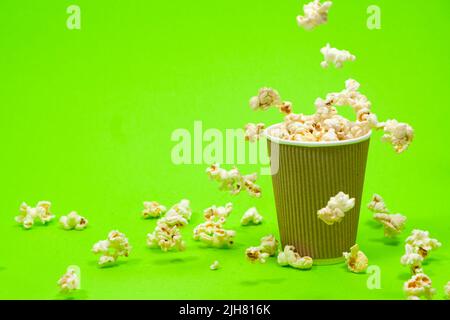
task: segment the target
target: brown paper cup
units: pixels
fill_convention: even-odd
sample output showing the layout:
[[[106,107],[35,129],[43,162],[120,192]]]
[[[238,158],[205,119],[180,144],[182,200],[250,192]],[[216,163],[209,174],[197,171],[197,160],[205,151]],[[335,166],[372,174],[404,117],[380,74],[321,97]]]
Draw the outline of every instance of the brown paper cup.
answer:
[[[316,264],[330,264],[343,262],[343,252],[348,251],[351,246],[355,244],[356,239],[370,134],[352,140],[333,142],[310,142],[284,141],[267,134],[269,129],[265,131],[268,142],[273,186],[279,229],[282,245],[294,245],[301,256],[311,256]],[[329,199],[341,191],[356,199],[354,208],[346,213],[342,221],[329,225],[318,218],[317,211],[326,206]]]

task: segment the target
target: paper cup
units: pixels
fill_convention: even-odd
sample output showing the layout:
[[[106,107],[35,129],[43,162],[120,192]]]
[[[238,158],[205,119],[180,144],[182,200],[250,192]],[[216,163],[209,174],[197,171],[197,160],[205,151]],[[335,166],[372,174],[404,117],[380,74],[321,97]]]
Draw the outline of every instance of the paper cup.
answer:
[[[330,264],[343,262],[343,252],[348,251],[351,246],[355,244],[356,239],[367,156],[371,132],[359,138],[344,141],[330,142],[311,142],[285,141],[267,134],[273,126],[265,131],[271,163],[271,170],[274,194],[280,235],[282,245],[293,245],[300,255],[313,257],[315,264]],[[356,199],[354,208],[347,212],[341,222],[328,225],[317,217],[317,211],[326,206],[329,199],[341,191]]]

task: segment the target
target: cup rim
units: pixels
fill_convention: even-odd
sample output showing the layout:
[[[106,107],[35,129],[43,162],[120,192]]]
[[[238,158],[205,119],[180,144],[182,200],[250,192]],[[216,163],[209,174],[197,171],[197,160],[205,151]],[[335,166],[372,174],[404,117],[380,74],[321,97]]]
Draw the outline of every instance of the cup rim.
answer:
[[[310,147],[326,147],[346,145],[355,144],[367,140],[371,137],[372,130],[360,137],[346,140],[332,141],[317,141],[313,142],[309,141],[296,141],[286,140],[276,137],[269,135],[268,132],[271,129],[282,124],[283,123],[277,123],[267,128],[263,131],[263,135],[269,140],[273,142],[278,144],[289,145],[301,146]]]

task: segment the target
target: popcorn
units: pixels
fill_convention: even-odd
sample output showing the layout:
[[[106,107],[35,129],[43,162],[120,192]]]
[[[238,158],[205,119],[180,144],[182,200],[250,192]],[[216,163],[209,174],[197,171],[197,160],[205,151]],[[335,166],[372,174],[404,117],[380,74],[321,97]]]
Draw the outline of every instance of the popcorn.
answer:
[[[330,225],[334,224],[336,222],[340,222],[347,212],[353,208],[355,204],[355,199],[350,197],[343,192],[339,192],[338,194],[333,197],[331,197],[327,204],[327,206],[321,209],[317,212],[318,217],[327,224]]]
[[[80,215],[79,216],[77,212],[73,211],[74,212],[70,212],[67,216],[62,216],[59,221],[60,224],[64,229],[69,230],[73,229],[78,230],[82,230],[86,228],[88,224],[88,220]]]
[[[67,272],[61,277],[57,283],[59,285],[61,293],[65,294],[73,292],[80,289],[80,280],[79,275],[76,269],[72,267],[68,267],[70,268],[67,268]]]
[[[149,233],[147,236],[147,244],[150,248],[154,248],[159,247],[162,251],[166,252],[175,249],[182,251],[185,249],[185,242],[183,241],[181,233],[178,225],[170,225],[165,223],[163,219],[160,219],[157,224],[153,233]]]
[[[412,274],[422,273],[423,272],[422,267],[422,262],[424,258],[419,254],[417,252],[416,248],[410,245],[411,244],[406,244],[405,247],[405,254],[402,256],[400,261],[402,265],[407,266],[410,268]]]
[[[296,247],[287,245],[282,252],[279,253],[277,259],[279,265],[284,266],[290,266],[294,268],[301,269],[311,269],[313,264],[313,262],[312,258],[308,256],[302,257],[296,252],[295,253],[295,248]]]
[[[382,141],[391,143],[394,149],[398,153],[402,153],[408,148],[414,137],[414,133],[413,128],[409,125],[405,123],[401,123],[394,119],[395,120],[388,120],[384,123],[379,125],[383,126],[384,134],[382,137]]]
[[[37,220],[43,224],[45,224],[50,221],[55,217],[50,211],[51,203],[47,201],[41,201],[37,203],[35,208],[28,206],[25,202],[21,204],[20,209],[20,214],[14,218],[16,222],[22,224],[25,229],[30,229],[34,224],[36,220]]]
[[[328,67],[330,63],[334,64],[336,68],[340,68],[342,67],[344,62],[349,61],[353,61],[356,59],[354,55],[352,55],[349,51],[345,50],[339,50],[335,48],[330,47],[330,44],[328,44],[319,51],[324,55],[324,60],[325,61],[321,62],[321,65],[324,69]]]
[[[217,260],[212,263],[214,264],[211,264],[210,269],[211,270],[217,270],[221,267],[220,266],[219,260],[218,262]]]
[[[365,272],[368,266],[368,259],[366,255],[361,251],[359,250],[359,246],[360,245],[356,244],[350,248],[350,252],[344,252],[343,255],[346,261],[348,268],[351,272],[358,273],[360,273]]]
[[[444,287],[444,291],[446,295],[446,297],[449,301],[450,299],[450,280]]]
[[[165,216],[168,219],[172,218],[176,216],[179,216],[183,218],[188,221],[191,219],[192,211],[190,207],[190,201],[185,199],[183,199],[177,204],[171,207]]]
[[[245,127],[245,139],[248,141],[253,142],[258,141],[265,127],[266,126],[262,123],[254,124],[255,123],[248,123]]]
[[[332,5],[332,1],[325,1],[322,5],[319,0],[315,0],[303,6],[304,16],[297,16],[297,21],[298,25],[306,29],[306,30],[310,30],[319,25],[326,23],[328,19],[328,10]]]
[[[411,235],[407,238],[405,242],[410,245],[424,258],[428,257],[430,251],[439,248],[442,244],[436,239],[429,238],[429,232],[416,229],[412,231]]]
[[[241,225],[245,226],[250,224],[254,224],[256,225],[261,223],[263,219],[263,218],[258,212],[255,206],[246,211],[240,221]]]
[[[142,211],[142,215],[144,219],[151,218],[158,218],[166,212],[166,207],[162,205],[155,201],[150,201],[152,202],[144,202],[144,210]]]
[[[258,261],[261,263],[265,263],[267,258],[271,256],[275,256],[278,250],[278,242],[273,235],[269,235],[262,238],[259,247],[251,247],[246,249],[246,255],[248,259],[252,262]]]
[[[199,240],[205,243],[209,246],[221,248],[227,247],[231,247],[234,243],[233,239],[235,235],[235,231],[231,230],[225,230],[223,226],[225,223],[227,218],[231,212],[233,208],[231,203],[227,203],[224,207],[219,207],[213,206],[206,209],[204,211],[205,222],[200,224],[194,228],[193,235],[194,240],[198,241]]]
[[[403,230],[407,219],[404,215],[398,214],[390,214],[388,209],[382,197],[378,194],[374,194],[370,203],[367,205],[368,209],[374,212],[373,218],[384,226],[384,235],[391,238],[396,236],[400,234]]]
[[[104,266],[110,264],[115,263],[120,256],[128,257],[131,249],[128,240],[124,234],[118,231],[114,230],[108,234],[108,238],[106,240],[102,240],[98,242],[93,246],[92,251],[96,254],[101,254],[98,264],[101,266]]]
[[[389,211],[387,208],[383,199],[380,195],[376,194],[375,193],[372,197],[371,202],[367,205],[368,209],[375,213],[389,213]]]
[[[250,107],[254,110],[262,110],[264,111],[268,109],[273,106],[277,106],[282,103],[281,100],[279,93],[275,90],[271,88],[261,88],[258,95],[251,98],[250,101]]]
[[[261,188],[255,182],[257,178],[257,174],[255,173],[247,175],[242,175],[236,167],[228,171],[222,168],[221,169],[219,164],[214,164],[207,168],[206,172],[210,179],[218,181],[220,184],[220,190],[228,190],[233,195],[239,194],[244,188],[250,196],[255,197],[261,197]]]
[[[375,215],[374,213],[374,219],[379,222],[384,226],[384,235],[391,238],[396,236],[400,234],[403,230],[407,219],[404,215],[398,214],[397,214],[376,213]]]
[[[429,300],[432,299],[433,295],[435,294],[435,290],[432,286],[432,282],[430,278],[426,274],[422,273],[414,274],[411,279],[405,282],[403,289],[409,300],[420,300],[420,297],[423,297]]]

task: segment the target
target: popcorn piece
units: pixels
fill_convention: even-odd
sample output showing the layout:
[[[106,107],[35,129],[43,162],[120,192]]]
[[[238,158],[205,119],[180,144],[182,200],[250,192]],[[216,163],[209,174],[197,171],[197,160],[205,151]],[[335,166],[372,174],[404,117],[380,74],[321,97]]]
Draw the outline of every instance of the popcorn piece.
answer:
[[[410,245],[424,258],[428,257],[430,251],[439,248],[442,244],[436,239],[429,238],[429,232],[416,229],[412,231],[411,235],[407,238],[405,242]]]
[[[204,211],[205,222],[200,224],[194,228],[193,237],[196,241],[200,240],[210,246],[219,248],[230,247],[233,245],[234,241],[235,231],[231,230],[225,230],[223,226],[225,223],[227,218],[231,212],[233,208],[232,203],[228,203],[223,207],[219,207],[213,206],[206,209]]]
[[[359,249],[359,245],[356,244],[350,248],[350,252],[344,252],[343,255],[346,261],[348,268],[351,272],[358,273],[360,273],[365,272],[368,266],[368,259],[366,255],[361,251]]]
[[[99,265],[102,266],[109,264],[115,263],[120,256],[128,257],[131,247],[129,244],[128,240],[124,234],[114,230],[109,233],[107,240],[102,240],[98,242],[93,246],[92,251],[96,254],[101,254],[99,261]]]
[[[392,214],[380,213],[376,213],[373,218],[384,226],[384,234],[385,236],[390,238],[394,237],[398,235],[403,231],[407,218],[404,216],[400,214]]]
[[[20,207],[20,214],[14,218],[16,222],[22,224],[25,229],[30,229],[34,224],[37,219],[41,224],[45,224],[50,221],[55,217],[50,211],[51,203],[47,201],[39,201],[35,208],[29,206],[25,203],[22,203]]]
[[[217,260],[212,263],[214,264],[211,264],[210,269],[211,270],[217,270],[221,267],[220,266],[219,260],[218,262]]]
[[[254,124],[255,123],[250,123],[245,126],[245,139],[248,141],[253,142],[258,141],[265,127],[266,126],[262,123]]]
[[[183,199],[177,204],[171,207],[168,212],[167,212],[165,217],[169,219],[174,217],[175,216],[179,216],[183,218],[188,221],[191,219],[192,211],[190,207],[190,201],[185,199]]]
[[[334,48],[330,47],[330,44],[328,44],[319,51],[324,55],[324,60],[325,61],[321,62],[321,65],[324,69],[328,67],[330,63],[333,63],[336,68],[340,68],[342,67],[344,62],[349,61],[353,61],[356,59],[354,55],[352,55],[349,51],[345,50],[341,50]]]
[[[318,217],[327,224],[330,225],[334,224],[336,222],[340,222],[347,212],[353,208],[355,204],[355,199],[350,197],[343,192],[339,192],[338,194],[333,197],[331,197],[327,204],[327,206],[321,209],[317,213]]]
[[[415,247],[411,246],[410,244],[406,244],[405,247],[405,254],[402,256],[400,261],[402,265],[407,266],[410,268],[412,274],[416,274],[421,273],[423,272],[422,267],[422,262],[424,258],[419,254],[415,251],[417,251]]]
[[[261,223],[263,219],[263,218],[258,212],[255,206],[246,211],[240,221],[241,225],[245,226],[250,224],[254,224],[257,225]]]
[[[273,106],[276,106],[282,103],[281,100],[279,93],[275,90],[271,88],[261,88],[258,95],[251,98],[250,101],[250,107],[254,110],[262,110],[264,111],[268,109]]]
[[[73,211],[74,212],[70,212],[67,216],[62,216],[59,221],[60,224],[64,229],[69,230],[73,229],[78,230],[82,230],[86,228],[88,224],[88,220],[85,218],[77,214],[77,212]]]
[[[271,256],[276,256],[278,249],[278,242],[273,235],[269,235],[262,238],[259,247],[251,247],[246,249],[246,255],[250,262],[256,262],[265,263],[267,258]]]
[[[164,220],[160,219],[157,224],[153,233],[149,233],[147,236],[147,244],[150,248],[154,248],[159,247],[162,251],[166,252],[175,249],[182,251],[185,249],[185,242],[183,241],[181,233],[178,225],[173,225],[171,226],[164,222]]]
[[[449,301],[450,299],[450,280],[444,287],[444,291],[446,295],[446,297]]]
[[[71,267],[69,267],[66,273],[61,277],[57,283],[59,285],[61,293],[65,294],[74,292],[75,291],[80,289],[80,280],[79,275],[76,269]]]
[[[255,182],[257,178],[257,174],[255,173],[248,175],[242,175],[236,167],[228,171],[222,168],[221,169],[219,164],[214,164],[207,168],[206,172],[210,179],[219,182],[221,190],[228,190],[233,195],[239,194],[244,188],[250,196],[255,197],[261,197],[261,188]]]
[[[262,252],[261,248],[257,247],[249,247],[251,248],[247,248],[245,253],[247,257],[251,262],[255,262],[258,261],[261,263],[265,263],[267,258],[270,256],[268,253],[264,252]]]
[[[432,282],[430,278],[426,274],[422,273],[414,274],[411,279],[405,282],[403,289],[409,300],[420,300],[421,296],[429,300],[432,299],[433,295],[435,294],[435,290],[432,286]]]
[[[368,209],[375,213],[389,213],[389,211],[385,204],[384,200],[383,199],[380,195],[376,194],[375,193],[372,197],[371,202],[367,205]]]
[[[142,215],[144,219],[151,218],[158,218],[166,212],[166,207],[162,205],[155,201],[150,201],[152,202],[144,202],[144,210],[142,211]]]
[[[405,123],[401,123],[394,119],[395,120],[388,120],[383,124],[379,124],[383,127],[384,133],[382,137],[382,141],[391,143],[394,149],[398,153],[402,153],[408,148],[414,137],[414,133],[413,128],[409,125]]]
[[[319,25],[326,23],[328,19],[328,10],[332,5],[332,1],[325,1],[322,5],[319,0],[315,0],[303,6],[304,16],[297,16],[297,22],[299,25],[307,30],[310,30]]]
[[[279,265],[284,266],[290,266],[294,268],[301,269],[310,269],[312,268],[313,262],[312,258],[308,256],[302,257],[296,252],[295,253],[295,248],[296,247],[287,245],[286,247],[285,245],[284,251],[280,252],[277,259]]]

